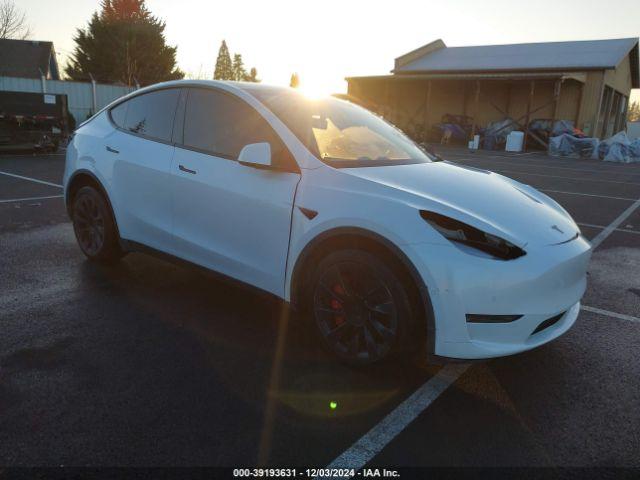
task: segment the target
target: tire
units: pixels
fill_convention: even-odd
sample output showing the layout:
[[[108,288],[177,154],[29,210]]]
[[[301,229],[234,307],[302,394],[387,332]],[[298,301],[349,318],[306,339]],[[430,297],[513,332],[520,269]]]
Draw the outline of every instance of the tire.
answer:
[[[307,307],[324,346],[341,361],[353,366],[367,366],[390,358],[411,349],[410,339],[415,330],[416,321],[407,292],[399,275],[382,260],[369,252],[349,249],[332,253],[321,260],[311,277],[310,291],[306,299]]]
[[[120,247],[118,234],[114,219],[103,195],[92,186],[84,186],[79,189],[73,199],[72,215],[74,231],[79,247],[88,259],[102,263],[109,264],[117,262],[124,254]]]

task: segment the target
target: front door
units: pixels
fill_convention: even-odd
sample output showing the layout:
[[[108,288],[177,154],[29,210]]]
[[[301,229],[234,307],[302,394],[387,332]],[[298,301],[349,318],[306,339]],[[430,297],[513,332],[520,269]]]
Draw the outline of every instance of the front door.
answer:
[[[183,141],[176,148],[173,164],[174,235],[177,253],[183,258],[278,295],[283,296],[284,281],[292,212],[296,187],[300,177],[290,153],[262,116],[243,100],[229,93],[209,88],[191,88],[188,95],[185,112]],[[259,142],[270,142],[274,166],[269,169],[257,169],[237,163],[238,153],[245,145]]]

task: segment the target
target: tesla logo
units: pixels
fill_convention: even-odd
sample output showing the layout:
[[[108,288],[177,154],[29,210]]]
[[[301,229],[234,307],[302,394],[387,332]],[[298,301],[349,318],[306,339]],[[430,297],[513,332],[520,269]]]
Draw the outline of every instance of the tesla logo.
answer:
[[[551,229],[555,230],[560,233],[562,234],[564,233],[557,225],[553,225],[552,227],[551,225]]]

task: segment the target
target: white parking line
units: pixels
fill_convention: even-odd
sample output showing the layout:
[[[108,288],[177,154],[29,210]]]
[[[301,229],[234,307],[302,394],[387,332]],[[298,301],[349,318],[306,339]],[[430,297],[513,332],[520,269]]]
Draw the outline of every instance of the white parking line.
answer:
[[[363,467],[373,458],[392,440],[464,373],[469,366],[468,364],[449,364],[444,367],[433,377],[423,385],[348,449],[329,464],[327,468],[351,468],[358,469]]]
[[[537,188],[537,190],[544,192],[558,193],[563,194],[576,195],[581,196],[594,197],[611,199],[620,200],[630,201],[632,202],[636,200],[635,198],[620,197],[604,195],[590,194],[578,192],[560,191],[556,190],[548,189]]]
[[[31,181],[37,183],[55,187],[62,188],[64,186],[57,184],[41,180],[10,173],[8,172],[0,171],[0,174],[20,179]]]
[[[618,313],[593,307],[582,305],[581,308],[583,310],[594,313],[611,317],[623,320],[633,321],[636,322],[640,322],[640,318],[629,315],[623,314]]]
[[[459,160],[497,162],[504,162],[514,166],[518,165],[543,167],[550,168],[556,168],[560,166],[574,167],[579,164],[589,166],[598,167],[597,172],[612,173],[622,173],[636,175],[640,174],[640,169],[637,164],[626,164],[611,162],[607,162],[592,160],[586,160],[570,158],[555,158],[551,159],[548,157],[531,157],[524,159],[515,159],[509,162],[502,160],[496,160],[491,156],[484,156],[472,154],[468,155],[457,153],[441,153],[442,158],[454,157],[458,157]],[[501,157],[510,158],[504,155]],[[582,172],[587,170],[580,169]]]
[[[447,152],[445,151],[438,153],[442,156],[457,156],[469,159],[475,159],[490,160],[494,158],[494,157],[507,158],[530,157],[531,156],[537,155],[537,152],[527,152],[502,154],[498,154],[494,153],[488,154],[481,153],[477,151],[467,153],[461,152]]]
[[[538,168],[542,166],[552,167],[555,170],[565,170],[579,172],[594,173],[603,174],[601,173],[616,174],[621,174],[635,176],[640,176],[640,169],[636,172],[630,172],[621,170],[617,167],[612,170],[594,169],[576,168],[545,164],[535,164],[527,162],[511,162],[507,161],[473,158],[473,160],[485,160],[502,165],[522,167]]]
[[[594,249],[598,247],[613,231],[617,229],[620,224],[626,220],[640,205],[640,199],[638,199],[624,211],[610,224],[604,229],[595,237],[590,241]]]
[[[587,227],[595,228],[599,229],[603,229],[608,228],[605,226],[587,223],[577,222],[577,225]],[[634,230],[630,230],[621,228],[617,228],[613,231],[620,232],[636,234],[640,234],[640,231]]]
[[[3,154],[2,157],[4,158],[9,157],[13,158],[18,157],[37,157],[58,156],[63,156],[67,153],[63,152],[61,153],[43,153],[21,154]]]
[[[507,173],[525,175],[545,177],[555,178],[560,179],[565,179],[577,181],[584,181],[602,183],[620,184],[627,185],[640,186],[640,182],[629,182],[609,180],[604,180],[596,178],[581,178],[562,176],[534,173],[517,171],[507,170],[500,169],[499,173]]]
[[[61,198],[65,196],[62,195],[56,195],[52,196],[30,197],[24,198],[10,199],[6,199],[0,200],[0,203],[9,203],[20,202],[33,201],[49,199]]]
[[[428,407],[437,398],[467,370],[470,364],[449,364],[444,367],[368,432],[329,464],[327,468],[349,468],[360,469],[370,461]],[[591,242],[594,250],[630,215],[640,206],[640,199],[638,199],[612,222],[601,231]],[[634,317],[586,306],[581,306],[584,310],[626,320],[640,321]]]

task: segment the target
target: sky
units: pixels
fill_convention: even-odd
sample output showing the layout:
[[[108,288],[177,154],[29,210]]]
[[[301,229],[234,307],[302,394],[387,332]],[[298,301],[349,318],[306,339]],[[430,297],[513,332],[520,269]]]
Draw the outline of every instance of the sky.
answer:
[[[146,0],[151,13],[166,21],[167,42],[178,47],[177,56],[179,67],[193,77],[211,78],[220,42],[225,39],[232,54],[241,53],[247,68],[255,67],[264,83],[288,85],[292,72],[297,72],[305,89],[319,93],[346,92],[345,76],[387,74],[392,69],[394,58],[438,38],[453,46],[632,37],[640,37],[640,0],[482,0],[400,0],[386,1],[326,0],[322,1],[258,0],[213,1],[201,0]],[[32,31],[32,39],[53,41],[62,66],[74,47],[73,36],[78,27],[84,27],[99,4],[99,0],[14,0],[18,6],[26,11]],[[640,91],[634,91],[634,99],[640,99]]]

